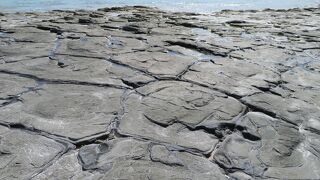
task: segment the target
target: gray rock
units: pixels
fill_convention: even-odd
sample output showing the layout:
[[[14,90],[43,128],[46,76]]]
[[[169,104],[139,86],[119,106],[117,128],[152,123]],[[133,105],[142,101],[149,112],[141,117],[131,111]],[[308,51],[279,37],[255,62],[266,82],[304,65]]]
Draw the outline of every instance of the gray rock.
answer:
[[[65,152],[66,148],[61,144],[55,141],[33,133],[30,133],[19,130],[12,130],[3,126],[0,126],[0,179],[28,179],[40,172],[52,161],[61,154]]]
[[[246,115],[236,125],[245,129],[243,135],[235,134],[227,137],[217,151],[213,154],[213,158],[220,164],[232,171],[241,171],[254,177],[264,177],[275,178],[279,177],[284,178],[297,178],[305,179],[318,176],[318,170],[312,167],[318,166],[317,156],[306,150],[312,147],[304,138],[301,134],[301,130],[294,126],[281,120],[275,119],[261,113],[251,112]],[[302,171],[298,175],[297,171]],[[251,137],[258,137],[254,139]],[[319,149],[316,146],[315,149]]]
[[[318,72],[309,71],[304,69],[300,67],[298,67],[288,71],[282,75],[282,79],[286,82],[294,85],[301,86],[307,88],[320,88],[320,79],[319,81],[320,76]]]
[[[207,14],[162,11],[154,8],[137,6],[104,8],[95,11],[87,10],[56,10],[49,12],[11,13],[0,14],[0,179],[191,179],[320,179],[320,134],[320,93],[319,8],[280,10],[268,10],[224,11]]]
[[[195,156],[188,153],[176,151],[168,151],[165,146],[157,145],[153,145],[149,143],[130,139],[121,139],[109,141],[107,144],[102,145],[109,147],[97,155],[97,148],[101,147],[101,145],[95,145],[85,146],[80,149],[78,154],[81,160],[86,159],[91,159],[94,164],[89,170],[96,170],[95,172],[91,173],[87,171],[85,172],[80,170],[73,153],[65,156],[46,171],[39,175],[39,177],[53,177],[53,173],[59,174],[56,177],[70,177],[70,172],[73,171],[71,174],[76,174],[76,177],[80,178],[103,179],[183,179],[226,179],[219,168],[208,160],[200,156]],[[171,163],[167,164],[166,160],[173,161],[168,159],[168,154],[175,154],[176,161],[179,161],[180,164]],[[68,169],[61,169],[58,163],[65,163],[62,165],[73,165]],[[71,179],[76,179],[75,177],[71,177]]]
[[[97,37],[90,37],[86,36],[82,38],[70,40],[71,39],[63,39],[60,47],[57,51],[58,54],[71,55],[79,55],[89,57],[91,56],[96,57],[107,57],[108,55],[126,53],[132,52],[145,49],[148,46],[142,41],[134,38],[114,37],[110,36],[105,38]]]
[[[82,169],[81,163],[80,165],[77,158],[77,151],[71,151],[60,158],[44,171],[39,174],[32,179],[38,180],[55,179],[70,179],[74,180],[79,179],[98,179],[101,175],[84,171]]]
[[[110,62],[102,59],[90,58],[83,57],[61,56],[57,56],[55,60],[51,60],[47,58],[43,58],[35,59],[29,61],[22,64],[4,64],[2,67],[0,64],[0,69],[13,72],[25,74],[38,77],[36,78],[52,81],[73,81],[82,82],[100,85],[110,85],[129,88],[128,85],[135,84],[139,86],[154,80],[155,79],[141,72],[119,65]]]
[[[202,131],[203,130],[196,131],[188,130],[199,126],[203,126],[212,128],[217,126],[221,123],[230,121],[243,112],[244,106],[236,100],[220,93],[195,85],[188,83],[169,81],[156,83],[138,89],[137,91],[144,95],[142,97],[137,94],[131,94],[127,99],[125,107],[126,107],[125,113],[120,123],[119,129],[121,133],[142,136],[155,139],[161,141],[168,142],[191,148],[198,149],[202,151],[209,151],[217,142],[217,138]],[[176,134],[175,137],[171,135]],[[190,138],[185,139],[186,136]]]
[[[54,46],[54,43],[37,43],[17,42],[10,42],[7,46],[8,42],[7,41],[5,46],[1,46],[0,52],[0,56],[3,62],[0,65],[1,68],[3,63],[9,63],[21,61],[28,60],[39,57],[46,57],[50,54],[51,50]],[[37,49],[37,51],[33,50]]]
[[[29,128],[33,128],[53,134],[69,138],[73,140],[78,140],[87,137],[107,132],[111,121],[115,118],[120,106],[120,97],[124,91],[117,89],[101,88],[77,85],[43,85],[41,90],[23,95],[23,101],[6,106],[0,109],[1,117],[0,122],[8,124],[20,124]]]
[[[0,98],[5,99],[7,99],[14,96],[20,95],[27,92],[32,90],[36,90],[37,83],[34,80],[26,78],[10,75],[4,74],[0,74]]]
[[[135,68],[140,69],[149,73],[159,76],[169,77],[173,77],[177,76],[183,72],[186,68],[196,60],[191,57],[183,56],[176,56],[172,54],[161,52],[134,52],[136,53],[122,54],[115,56],[113,56],[112,59],[113,60],[120,63],[126,64]]]
[[[233,95],[240,96],[245,96],[254,94],[262,91],[259,89],[268,89],[272,84],[270,83],[276,83],[280,80],[280,76],[276,73],[261,66],[252,63],[244,62],[236,60],[228,59],[223,59],[216,59],[209,62],[204,62],[197,64],[191,68],[189,72],[187,72],[183,78],[189,81],[200,83],[205,85]]]
[[[281,118],[289,122],[297,125],[301,125],[304,120],[313,119],[320,119],[320,114],[317,106],[312,105],[301,100],[293,98],[283,98],[279,96],[271,94],[264,93],[256,94],[242,98],[242,100],[256,110],[262,111],[267,114]]]

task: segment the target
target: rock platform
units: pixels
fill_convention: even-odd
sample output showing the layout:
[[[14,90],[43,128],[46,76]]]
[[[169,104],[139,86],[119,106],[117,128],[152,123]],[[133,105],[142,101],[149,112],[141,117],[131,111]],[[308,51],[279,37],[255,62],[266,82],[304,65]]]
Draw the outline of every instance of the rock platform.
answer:
[[[246,11],[225,11],[209,14],[179,13],[167,12],[152,8],[136,6],[137,7],[105,8],[94,11],[60,11],[25,13],[0,14],[0,179],[164,179],[320,179],[320,8],[282,10]]]

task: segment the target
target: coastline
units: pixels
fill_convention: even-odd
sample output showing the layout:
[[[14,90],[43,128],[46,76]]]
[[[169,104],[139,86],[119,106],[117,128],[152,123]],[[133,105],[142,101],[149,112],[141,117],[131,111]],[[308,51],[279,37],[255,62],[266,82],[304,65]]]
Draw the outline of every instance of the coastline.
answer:
[[[320,8],[320,2],[312,2],[304,3],[300,4],[296,2],[292,2],[288,4],[284,3],[286,5],[282,5],[278,4],[277,6],[274,2],[269,2],[274,5],[261,4],[257,3],[247,4],[243,3],[235,4],[226,2],[225,4],[221,3],[214,3],[210,2],[211,5],[205,6],[205,3],[203,4],[199,2],[199,4],[195,3],[185,3],[182,7],[182,3],[172,4],[171,6],[177,6],[177,8],[169,8],[170,6],[165,6],[163,2],[157,5],[153,3],[149,4],[142,4],[138,5],[136,4],[122,5],[114,3],[109,4],[98,3],[99,5],[94,6],[87,4],[85,5],[80,3],[78,7],[71,7],[70,4],[66,4],[64,7],[58,2],[59,6],[51,4],[52,7],[44,7],[40,4],[35,4],[32,6],[39,6],[38,8],[32,7],[28,7],[32,5],[27,3],[23,5],[26,7],[15,7],[15,8],[8,6],[3,5],[2,7],[0,3],[0,7],[3,13],[15,13],[20,12],[24,13],[33,12],[47,12],[55,10],[76,11],[82,10],[86,10],[93,11],[102,8],[124,7],[142,6],[159,9],[159,10],[171,12],[187,12],[203,14],[208,14],[218,12],[225,10],[231,10],[235,11],[248,10],[248,11],[253,10],[263,11],[264,9],[283,10],[295,9],[314,8]],[[190,8],[186,8],[186,6]]]
[[[184,12],[173,12],[142,6],[103,8],[96,10],[58,10],[46,12],[12,13],[0,13],[0,162],[4,163],[0,173],[0,178],[13,177],[20,179],[145,179],[250,179],[263,178],[290,179],[320,179],[320,102],[320,8],[311,8],[280,10],[225,10],[208,14]]]

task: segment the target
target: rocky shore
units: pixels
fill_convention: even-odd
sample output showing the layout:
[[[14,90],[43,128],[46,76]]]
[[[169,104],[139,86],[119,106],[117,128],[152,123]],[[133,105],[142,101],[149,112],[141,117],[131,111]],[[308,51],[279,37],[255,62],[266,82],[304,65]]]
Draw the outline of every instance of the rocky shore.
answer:
[[[145,7],[101,8],[96,11],[56,11],[40,13],[30,13],[0,14],[0,179],[202,179],[320,179],[320,8],[281,10],[247,11],[225,11],[209,14],[179,13],[167,12]]]

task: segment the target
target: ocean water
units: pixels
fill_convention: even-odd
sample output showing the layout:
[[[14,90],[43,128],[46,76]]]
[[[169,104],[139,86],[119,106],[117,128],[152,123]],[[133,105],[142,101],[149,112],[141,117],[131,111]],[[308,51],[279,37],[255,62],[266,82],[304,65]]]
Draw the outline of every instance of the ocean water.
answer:
[[[78,9],[94,9],[104,7],[118,6],[133,5],[143,5],[157,7],[161,9],[172,11],[180,11],[195,12],[208,13],[225,9],[232,9],[236,10],[243,9],[263,9],[268,8],[281,9],[285,8],[306,7],[314,7],[320,5],[320,0],[0,0],[0,12],[34,11],[45,11],[57,9],[67,9],[71,10]]]

